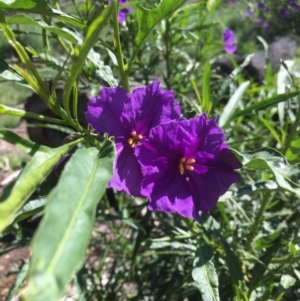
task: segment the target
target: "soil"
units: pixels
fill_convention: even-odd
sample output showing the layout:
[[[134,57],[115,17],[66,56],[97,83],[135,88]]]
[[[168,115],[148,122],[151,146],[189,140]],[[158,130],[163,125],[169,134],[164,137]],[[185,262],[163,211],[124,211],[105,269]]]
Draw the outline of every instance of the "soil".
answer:
[[[13,284],[20,268],[24,262],[28,261],[30,255],[30,251],[28,246],[9,246],[0,239],[0,300],[3,301],[10,288]],[[4,158],[8,155],[21,155],[23,152],[15,146],[5,141],[0,139],[0,157]],[[28,138],[26,127],[26,122],[22,121],[16,128],[10,130],[23,137]],[[14,172],[9,167],[9,163],[7,162],[4,167],[0,169],[0,183],[5,179],[6,179]],[[4,187],[0,186],[0,196]]]

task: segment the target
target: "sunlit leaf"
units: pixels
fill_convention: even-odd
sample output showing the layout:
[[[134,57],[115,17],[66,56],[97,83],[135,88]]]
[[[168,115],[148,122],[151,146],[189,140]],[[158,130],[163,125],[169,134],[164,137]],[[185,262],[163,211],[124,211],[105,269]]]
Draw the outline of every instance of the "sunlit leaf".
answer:
[[[113,165],[115,153],[113,141],[106,141],[100,150],[95,148],[81,149],[77,150],[66,165],[58,184],[49,194],[46,208],[44,218],[33,240],[32,249],[33,254],[29,274],[28,286],[24,291],[22,295],[24,300],[29,301],[35,300],[36,301],[55,301],[59,299],[72,275],[80,268],[84,261],[85,255],[95,218],[95,210],[97,205],[105,191],[108,180],[113,176]]]
[[[207,246],[203,244],[196,253],[196,257],[194,261],[193,266],[192,276],[198,287],[202,296],[202,299],[206,301],[215,301],[220,300],[219,296],[218,287],[219,283],[218,282],[218,277],[214,265],[212,261],[214,254],[213,250]]]
[[[270,148],[262,148],[251,152],[241,153],[233,150],[236,154],[242,158],[242,163],[249,168],[256,170],[268,169],[272,171],[279,186],[282,188],[300,195],[300,163],[294,165],[290,165],[287,161],[285,157],[278,151],[274,149]]]
[[[132,56],[131,61],[133,61],[136,55],[142,44],[146,39],[154,27],[173,10],[177,9],[181,5],[186,1],[183,0],[163,0],[159,7],[149,10],[140,5],[138,5],[136,12],[136,17],[138,28],[138,32],[136,38],[135,36],[135,41],[136,47]]]
[[[252,114],[256,112],[273,106],[281,102],[286,101],[298,95],[298,92],[290,92],[283,94],[279,95],[254,103],[254,104],[247,107],[243,110],[237,112],[229,119],[231,120],[241,116],[246,116],[244,115]]]
[[[33,143],[7,130],[0,128],[0,138],[12,143],[28,151],[32,158],[22,171],[17,180],[6,188],[0,198],[0,232],[8,226],[12,221],[14,216],[30,196],[45,179],[62,157],[70,151],[78,142],[76,141],[58,148],[56,150]]]

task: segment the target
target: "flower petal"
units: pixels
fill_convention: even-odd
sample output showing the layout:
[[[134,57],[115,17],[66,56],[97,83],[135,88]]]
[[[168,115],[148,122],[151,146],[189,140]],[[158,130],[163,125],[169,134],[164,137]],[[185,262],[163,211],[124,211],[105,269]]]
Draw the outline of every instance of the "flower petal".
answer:
[[[132,129],[134,122],[132,114],[131,97],[129,93],[122,88],[118,87],[116,88],[102,88],[99,96],[90,98],[89,100],[87,113],[86,118],[87,122],[98,132],[102,133],[106,132],[110,135],[117,137],[121,137],[125,135]]]
[[[214,207],[220,196],[224,194],[231,185],[240,179],[240,175],[233,170],[236,168],[241,168],[241,164],[235,157],[224,143],[225,138],[221,129],[217,126],[215,118],[211,120],[207,120],[206,115],[204,114],[189,120],[179,120],[160,125],[151,130],[148,140],[139,147],[135,152],[137,158],[141,165],[143,175],[142,186],[142,193],[150,199],[149,209],[167,212],[176,212],[185,217],[199,219],[199,211],[208,212]],[[186,163],[188,159],[193,159],[190,163]],[[193,164],[188,166],[184,164]]]
[[[158,125],[180,117],[180,108],[179,104],[174,97],[172,91],[164,91],[159,88],[160,83],[158,81],[154,81],[154,82],[146,87],[136,88],[132,93],[132,106],[134,117],[137,122],[136,127],[137,132],[143,135],[149,133],[150,129]]]
[[[123,191],[134,196],[138,196],[142,197],[141,190],[141,186],[142,174],[140,165],[135,157],[133,149],[125,144],[125,146],[119,149],[117,153],[115,171],[114,176],[109,183],[109,187],[115,188],[119,191],[123,190]]]

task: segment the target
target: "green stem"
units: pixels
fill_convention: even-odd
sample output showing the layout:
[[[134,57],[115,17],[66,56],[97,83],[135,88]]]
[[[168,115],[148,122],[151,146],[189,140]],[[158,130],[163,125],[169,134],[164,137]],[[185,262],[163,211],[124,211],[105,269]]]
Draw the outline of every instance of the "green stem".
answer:
[[[284,148],[283,146],[282,152],[284,155],[286,151],[287,151],[290,146],[291,143],[293,139],[296,135],[298,126],[300,125],[300,105],[298,105],[298,109],[296,117],[296,119],[293,124],[291,129],[285,141]]]
[[[248,236],[247,241],[245,248],[245,250],[249,250],[250,246],[260,224],[262,220],[263,214],[265,211],[265,209],[270,200],[270,194],[268,193],[266,193],[263,197],[260,208],[255,218],[254,222],[251,227],[250,232]]]
[[[117,0],[112,0],[111,4],[112,6],[113,23],[114,33],[114,42],[116,51],[116,55],[118,63],[118,65],[120,73],[122,86],[129,92],[130,92],[130,90],[127,71],[124,64],[123,57],[120,40],[119,24],[118,19],[118,15],[119,1]]]

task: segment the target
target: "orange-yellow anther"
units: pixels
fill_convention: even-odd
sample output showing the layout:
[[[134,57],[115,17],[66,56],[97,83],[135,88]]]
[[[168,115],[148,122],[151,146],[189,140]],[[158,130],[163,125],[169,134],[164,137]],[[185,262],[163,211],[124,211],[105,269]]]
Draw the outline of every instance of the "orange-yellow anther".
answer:
[[[133,138],[129,138],[128,141],[128,142],[131,146],[133,143]]]
[[[183,164],[179,164],[179,171],[182,176],[184,173],[184,168]]]
[[[188,164],[195,163],[195,159],[187,159],[186,163]]]
[[[185,168],[187,170],[192,171],[194,170],[194,166],[191,165],[196,162],[196,160],[192,158],[188,159],[184,158],[181,158],[179,162],[179,172],[182,176],[184,173]]]
[[[189,165],[187,165],[184,167],[188,170],[193,171],[194,169],[194,167]]]
[[[128,140],[129,145],[133,148],[137,145],[141,144],[141,142],[140,142],[143,138],[143,136],[139,134],[139,135],[135,132],[137,131],[133,131],[131,134],[131,136]]]

